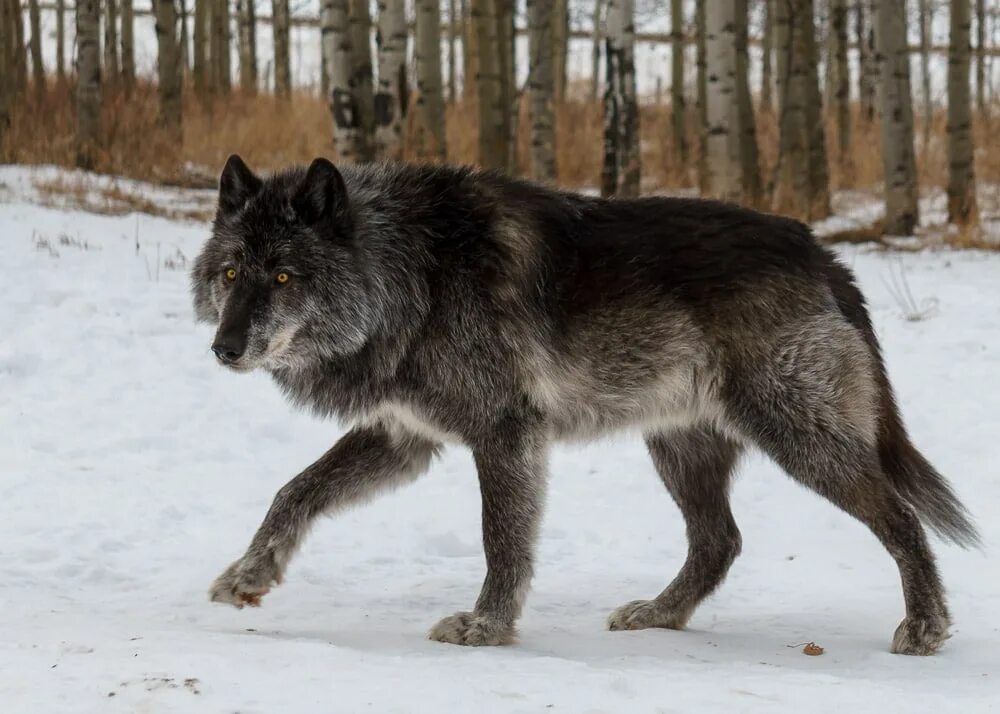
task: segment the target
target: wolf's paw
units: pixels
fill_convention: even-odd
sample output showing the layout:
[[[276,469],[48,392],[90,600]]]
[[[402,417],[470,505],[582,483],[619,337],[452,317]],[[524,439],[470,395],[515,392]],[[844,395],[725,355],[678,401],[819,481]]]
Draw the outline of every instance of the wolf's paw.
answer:
[[[516,639],[516,630],[511,626],[505,626],[481,615],[470,612],[460,612],[444,618],[433,627],[429,634],[429,638],[436,641],[467,646],[492,646],[512,644]]]
[[[637,630],[651,628],[683,629],[686,623],[690,613],[683,613],[668,607],[656,600],[636,600],[623,605],[612,612],[608,619],[608,628],[613,631],[624,630]]]
[[[949,622],[947,617],[937,616],[922,618],[905,617],[896,630],[890,650],[894,654],[925,656],[932,655],[937,652],[950,635],[948,631]]]
[[[271,587],[281,583],[281,573],[273,558],[256,559],[251,562],[244,558],[230,565],[213,583],[209,591],[210,601],[230,604],[240,609],[246,605],[258,607],[263,596],[268,593]]]

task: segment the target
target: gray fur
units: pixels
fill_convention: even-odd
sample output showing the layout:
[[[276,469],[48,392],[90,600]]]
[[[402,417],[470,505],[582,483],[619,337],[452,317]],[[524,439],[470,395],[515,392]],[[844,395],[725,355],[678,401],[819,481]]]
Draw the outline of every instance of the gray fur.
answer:
[[[905,654],[931,654],[947,638],[948,614],[938,574],[917,513],[959,542],[972,542],[976,533],[946,483],[914,449],[902,428],[864,303],[849,273],[799,223],[711,202],[670,199],[608,201],[561,193],[493,174],[460,169],[382,165],[337,169],[324,160],[261,180],[234,156],[223,171],[214,233],[193,267],[194,303],[199,318],[219,325],[214,348],[229,369],[266,369],[293,403],[356,425],[328,453],[281,489],[247,552],[211,586],[212,600],[254,606],[281,578],[314,517],[330,513],[418,477],[446,441],[470,447],[480,476],[487,575],[474,609],[444,618],[429,633],[437,641],[469,645],[510,644],[530,583],[546,484],[546,454],[551,442],[631,429],[643,432],[657,471],[686,521],[690,551],[681,572],[655,600],[627,603],[608,618],[611,629],[683,628],[701,601],[722,582],[742,543],[727,497],[736,459],[746,445],[758,445],[794,478],[868,525],[899,564],[907,609],[891,648]]]

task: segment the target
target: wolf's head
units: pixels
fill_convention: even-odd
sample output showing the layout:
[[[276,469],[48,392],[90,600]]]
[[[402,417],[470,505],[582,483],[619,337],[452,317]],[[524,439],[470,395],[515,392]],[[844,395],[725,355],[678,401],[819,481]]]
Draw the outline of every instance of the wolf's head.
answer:
[[[219,326],[211,348],[220,363],[238,371],[301,367],[321,359],[355,353],[365,343],[373,321],[363,268],[356,242],[355,223],[343,177],[330,161],[317,158],[306,171],[295,169],[264,178],[256,176],[238,156],[230,156],[221,175],[218,207],[212,234],[194,264],[192,278],[194,304],[197,318]]]

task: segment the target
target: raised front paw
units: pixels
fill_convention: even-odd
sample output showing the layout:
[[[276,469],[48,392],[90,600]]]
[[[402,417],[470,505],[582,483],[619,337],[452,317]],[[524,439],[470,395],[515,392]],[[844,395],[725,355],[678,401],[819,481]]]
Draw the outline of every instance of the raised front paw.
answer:
[[[488,617],[471,612],[460,612],[439,621],[429,632],[429,638],[436,641],[467,646],[487,646],[508,645],[516,642],[516,629],[511,625],[503,625]]]
[[[273,557],[257,558],[249,560],[245,557],[230,565],[213,583],[209,592],[211,601],[231,604],[240,609],[246,605],[258,607],[263,596],[268,593],[272,586],[280,584],[282,577],[280,570]]]

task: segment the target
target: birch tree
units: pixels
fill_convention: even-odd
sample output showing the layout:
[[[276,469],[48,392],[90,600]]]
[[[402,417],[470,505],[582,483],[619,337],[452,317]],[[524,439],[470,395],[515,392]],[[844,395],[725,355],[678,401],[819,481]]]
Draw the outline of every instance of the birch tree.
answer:
[[[406,59],[407,29],[404,0],[378,0],[378,32],[380,40],[378,51],[378,90],[375,97],[375,133],[376,151],[379,156],[394,159],[401,158],[403,146],[403,120],[406,110]]]
[[[458,30],[460,26],[457,15],[458,8],[455,0],[448,0],[448,77],[447,81],[448,89],[448,103],[454,103],[457,95],[457,46]]]
[[[684,87],[684,35],[683,0],[671,0],[671,46],[672,58],[671,67],[672,71],[671,80],[671,109],[673,144],[677,156],[681,164],[686,164],[688,153],[686,130],[686,105]]]
[[[288,99],[291,94],[290,45],[290,13],[288,0],[272,0],[274,59],[274,91],[276,96],[283,99]]]
[[[774,38],[773,27],[773,0],[763,0],[763,21],[762,44],[760,107],[762,113],[770,113],[773,109],[773,75],[772,62]]]
[[[159,124],[169,131],[176,139],[180,139],[182,128],[182,78],[177,37],[177,14],[174,0],[152,0],[158,49],[157,61],[159,102]]]
[[[14,105],[16,92],[15,67],[17,61],[16,54],[17,49],[14,26],[19,15],[19,4],[10,0],[0,0],[0,160],[4,160],[3,147],[3,137],[11,122],[11,112]]]
[[[872,121],[875,115],[877,67],[874,49],[874,16],[871,10],[871,0],[855,0],[855,39],[859,53],[858,93],[861,116],[868,121]]]
[[[736,1],[712,3],[706,9],[707,91],[707,138],[706,145],[708,176],[708,193],[717,198],[735,202],[739,200],[742,192],[742,175],[739,143],[741,134],[736,89],[737,60],[736,55]]]
[[[831,28],[833,63],[830,69],[833,76],[833,86],[832,97],[837,130],[837,157],[843,175],[849,173],[851,162],[850,152],[852,124],[850,105],[850,81],[848,51],[848,9],[846,0],[830,0],[831,16]]]
[[[124,88],[126,96],[131,96],[135,85],[136,74],[135,65],[134,34],[134,17],[133,0],[121,0],[121,69]]]
[[[553,85],[554,99],[559,102],[565,101],[567,84],[567,69],[569,34],[569,0],[549,0],[553,6],[552,15],[552,38],[551,51],[553,55]],[[509,0],[499,0],[500,5],[513,5]]]
[[[517,102],[519,94],[516,89],[514,4],[506,0],[493,0],[497,18],[498,59],[500,82],[500,101],[507,115],[506,151],[505,166],[509,172],[517,169],[517,136],[520,122]]]
[[[594,0],[594,7],[592,17],[593,28],[592,26],[591,71],[590,101],[597,101],[600,87],[600,74],[601,40],[603,36],[603,16],[604,0]]]
[[[204,98],[209,83],[208,74],[208,63],[209,59],[207,51],[209,40],[209,12],[211,0],[194,0],[195,4],[194,9],[193,34],[192,71],[195,90],[200,98]]]
[[[698,168],[699,192],[706,195],[709,191],[709,178],[707,142],[708,138],[707,46],[706,39],[706,18],[705,3],[698,2],[695,6],[696,50],[696,73],[699,145]]]
[[[106,80],[115,84],[120,74],[120,70],[118,50],[117,17],[117,0],[103,0],[105,13],[104,20],[105,33],[104,38],[104,71]]]
[[[471,0],[471,20],[475,28],[476,50],[476,86],[478,95],[479,115],[479,164],[486,168],[507,169],[508,145],[510,134],[510,116],[509,107],[505,106],[502,91],[502,69],[499,59],[498,16],[494,0]]]
[[[736,97],[739,121],[739,147],[741,167],[742,195],[741,200],[746,205],[757,206],[761,203],[763,190],[759,162],[759,152],[752,96],[749,83],[749,32],[748,19],[749,9],[748,0],[734,0],[736,16],[736,73],[735,77]]]
[[[240,87],[243,92],[251,94],[255,93],[257,89],[258,74],[257,61],[255,0],[237,0],[239,63],[239,73]]]
[[[919,217],[910,75],[906,28],[906,0],[879,0],[875,20],[883,160],[885,180],[885,233],[892,235],[911,235],[918,223]]]
[[[31,35],[29,43],[32,65],[32,74],[37,103],[40,104],[44,96],[45,84],[45,75],[42,57],[40,12],[38,0],[29,0],[29,18]]]
[[[923,146],[927,146],[930,139],[930,135],[933,111],[931,93],[930,55],[931,43],[931,28],[933,24],[933,11],[931,0],[919,0],[918,13],[918,25],[920,42],[921,95],[923,110]]]
[[[531,175],[538,181],[553,182],[556,178],[555,137],[553,104],[554,82],[553,70],[554,54],[551,50],[553,29],[553,16],[551,4],[545,0],[527,0],[529,39],[529,79],[531,126]]]
[[[352,30],[350,23],[350,0],[323,0],[321,17],[323,52],[330,83],[329,103],[334,127],[334,138],[339,158],[347,163],[367,160],[370,150],[363,126],[359,99],[353,84],[354,56]]]
[[[27,51],[24,34],[24,26],[20,0],[9,0],[11,5],[12,29],[12,58],[14,89],[14,96],[18,97],[27,90]]]
[[[974,153],[971,120],[971,93],[969,84],[970,70],[971,34],[970,0],[951,0],[947,89],[948,93],[948,121],[947,125],[949,174],[947,190],[948,198],[948,220],[959,225],[969,225],[978,221],[973,157]]]
[[[975,0],[977,49],[975,74],[976,82],[976,103],[978,111],[982,113],[986,113],[986,70],[985,66],[986,60],[986,9],[985,0]]]
[[[775,29],[777,81],[779,104],[779,149],[775,174],[772,207],[776,211],[809,220],[825,218],[830,212],[828,177],[822,115],[822,102],[817,69],[817,51],[813,20],[814,12],[812,0],[775,0]]]
[[[606,24],[606,49],[607,85],[604,97],[604,156],[601,187],[603,196],[633,197],[639,195],[640,181],[639,122],[634,59],[634,0],[608,0]]]
[[[374,157],[374,90],[373,63],[371,49],[371,21],[369,0],[349,0],[349,21],[351,36],[351,91],[355,98],[361,137],[359,161],[371,161]],[[438,54],[438,85],[440,93],[440,54]],[[440,15],[438,10],[438,33],[440,33]],[[436,41],[440,42],[439,34]]]
[[[99,0],[76,0],[77,85],[76,91],[77,117],[75,140],[76,162],[79,168],[90,169],[94,167],[100,142],[101,124],[101,105],[102,83],[100,60],[100,7]]]
[[[416,49],[417,89],[416,111],[418,123],[415,144],[417,159],[445,161],[446,156],[445,123],[440,44],[441,29],[440,24],[441,17],[439,0],[416,0]]]
[[[211,50],[212,82],[214,91],[224,94],[228,94],[231,88],[231,73],[230,50],[231,37],[230,28],[230,18],[228,0],[212,0],[211,25]]]
[[[65,68],[65,0],[56,0],[55,4],[56,18],[56,33],[55,37],[56,45],[56,74],[57,80],[61,85],[65,80],[66,75]]]

